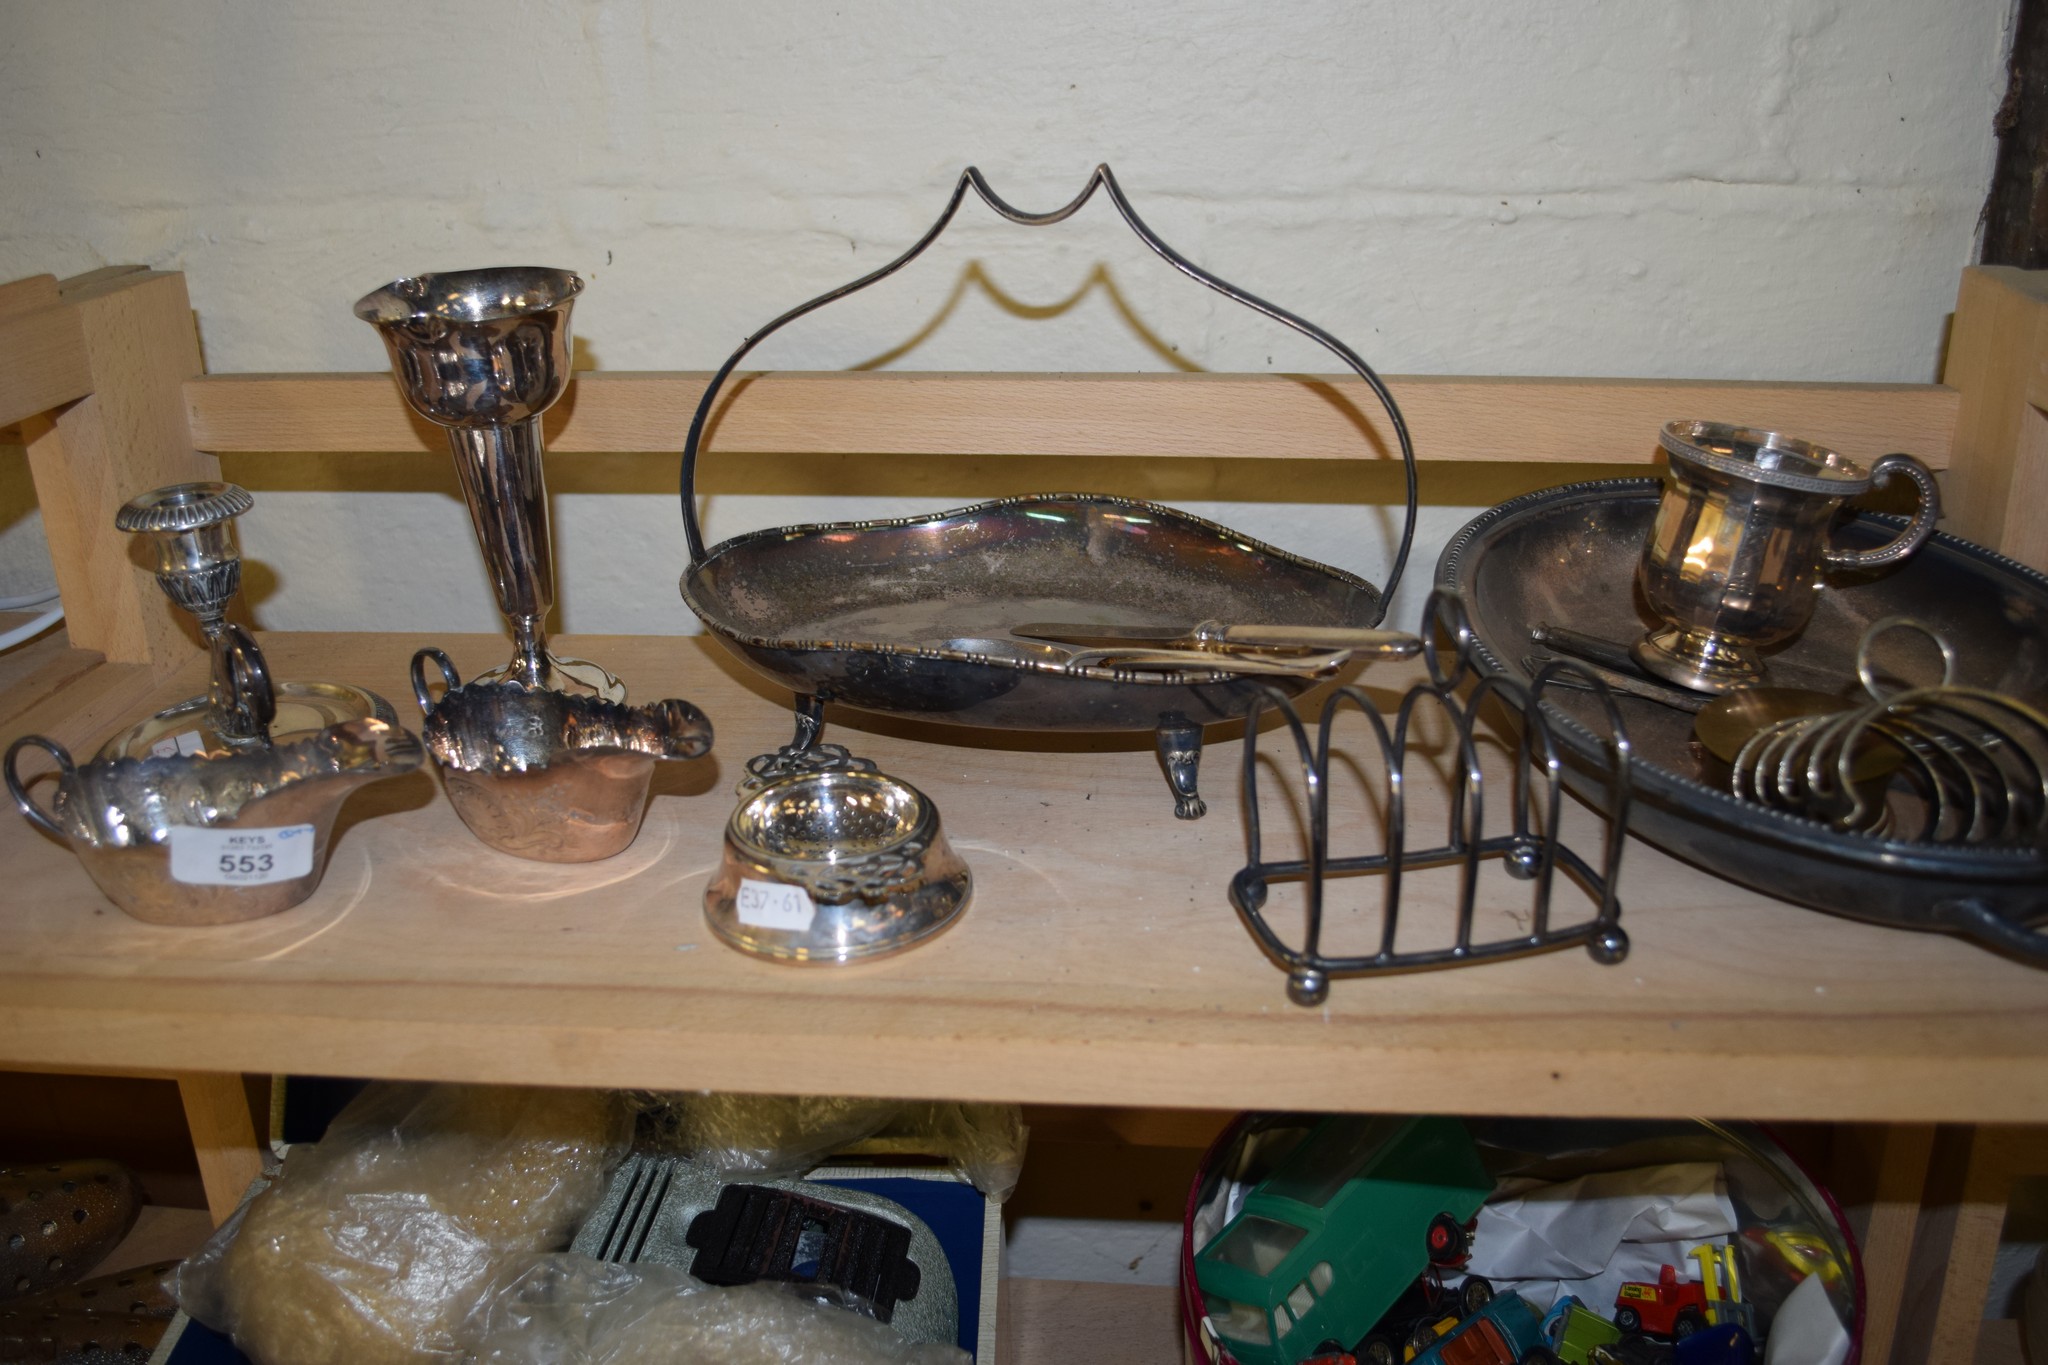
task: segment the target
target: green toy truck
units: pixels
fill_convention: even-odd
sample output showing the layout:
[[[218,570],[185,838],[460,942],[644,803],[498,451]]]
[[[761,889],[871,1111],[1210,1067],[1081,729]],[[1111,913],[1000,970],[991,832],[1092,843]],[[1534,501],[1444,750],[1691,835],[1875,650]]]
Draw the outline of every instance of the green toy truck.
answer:
[[[1195,1257],[1196,1276],[1210,1323],[1238,1365],[1295,1365],[1320,1352],[1351,1350],[1425,1270],[1458,1267],[1469,1254],[1470,1224],[1494,1185],[1461,1121],[1444,1117],[1332,1116],[1321,1119],[1265,1179],[1249,1190],[1238,1213]]]
[[[1564,1295],[1557,1300],[1543,1322],[1543,1332],[1552,1349],[1565,1365],[1592,1365],[1595,1348],[1616,1344],[1624,1336],[1622,1330],[1607,1319],[1588,1309],[1574,1295]]]

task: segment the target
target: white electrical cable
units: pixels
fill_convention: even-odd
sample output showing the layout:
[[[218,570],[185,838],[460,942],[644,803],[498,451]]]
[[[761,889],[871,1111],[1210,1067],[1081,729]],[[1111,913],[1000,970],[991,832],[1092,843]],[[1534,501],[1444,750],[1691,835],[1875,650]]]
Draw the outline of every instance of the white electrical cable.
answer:
[[[59,593],[57,588],[51,587],[26,594],[8,597],[0,597],[0,611],[13,611],[39,608],[58,599]]]
[[[43,591],[12,597],[0,597],[0,611],[21,611],[55,604],[20,626],[0,633],[0,651],[4,651],[34,638],[64,619],[65,614],[55,587]]]
[[[34,638],[64,619],[64,609],[59,605],[37,616],[21,626],[0,634],[0,651],[4,651]]]

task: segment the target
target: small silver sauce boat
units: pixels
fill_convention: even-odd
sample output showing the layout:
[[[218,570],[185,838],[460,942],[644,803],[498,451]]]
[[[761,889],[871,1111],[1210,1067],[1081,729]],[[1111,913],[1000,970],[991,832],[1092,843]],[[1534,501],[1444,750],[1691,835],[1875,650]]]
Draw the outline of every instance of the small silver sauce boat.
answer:
[[[484,843],[503,852],[538,861],[569,863],[596,861],[620,853],[632,843],[642,823],[655,766],[659,761],[702,757],[712,748],[712,724],[693,704],[675,698],[640,707],[508,680],[462,682],[446,653],[431,647],[418,650],[412,662],[413,690],[424,715],[423,738],[441,770],[450,801],[466,825]],[[425,669],[429,661],[438,669],[446,689],[435,699]]]
[[[172,600],[198,617],[213,669],[208,692],[149,716],[106,740],[93,760],[80,766],[62,745],[40,734],[20,737],[5,751],[5,785],[19,808],[36,827],[68,844],[101,890],[123,911],[144,922],[172,925],[222,924],[260,918],[296,905],[314,893],[324,873],[334,821],[347,797],[362,785],[417,769],[424,750],[376,694],[343,683],[274,683],[260,647],[246,629],[224,618],[241,578],[232,520],[250,506],[249,494],[231,484],[197,483],[157,489],[130,502],[117,520],[118,529],[148,534],[159,552],[159,583]],[[59,778],[52,809],[38,807],[18,773],[20,757],[34,747],[56,760]]]
[[[218,749],[192,755],[103,758],[78,766],[63,746],[41,735],[22,736],[9,747],[4,759],[6,788],[30,823],[70,845],[95,883],[119,908],[138,920],[163,925],[210,925],[252,920],[284,910],[310,897],[324,874],[335,819],[348,796],[366,784],[414,770],[423,758],[421,744],[409,732],[380,720],[359,718],[277,747]],[[19,756],[34,747],[55,759],[60,777],[52,807],[46,811],[34,802],[17,772]],[[238,875],[236,859],[243,882],[192,881],[196,859],[201,877]],[[203,830],[210,837],[185,850],[178,845]],[[296,875],[264,878],[303,865]]]

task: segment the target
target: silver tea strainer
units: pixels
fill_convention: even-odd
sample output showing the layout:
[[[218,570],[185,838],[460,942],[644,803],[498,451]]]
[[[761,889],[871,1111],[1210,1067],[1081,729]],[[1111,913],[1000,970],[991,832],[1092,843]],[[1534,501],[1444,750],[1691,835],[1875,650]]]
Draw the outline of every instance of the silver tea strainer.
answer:
[[[789,963],[849,962],[893,953],[922,942],[951,925],[972,898],[972,875],[944,836],[936,806],[918,789],[831,745],[817,748],[835,750],[810,763],[778,763],[783,775],[749,779],[727,827],[722,864],[705,892],[705,911],[710,928],[731,946],[752,955]]]

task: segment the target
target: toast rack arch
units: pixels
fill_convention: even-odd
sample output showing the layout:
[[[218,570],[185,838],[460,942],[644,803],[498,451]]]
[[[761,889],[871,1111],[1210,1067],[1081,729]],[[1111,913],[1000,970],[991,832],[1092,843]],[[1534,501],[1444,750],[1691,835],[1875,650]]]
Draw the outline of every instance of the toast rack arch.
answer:
[[[1265,688],[1246,714],[1241,775],[1248,859],[1229,884],[1228,898],[1267,956],[1288,973],[1288,999],[1306,1007],[1325,1002],[1333,978],[1456,966],[1583,944],[1594,961],[1610,966],[1626,958],[1630,940],[1620,924],[1619,877],[1633,787],[1630,765],[1633,749],[1624,720],[1607,684],[1575,659],[1557,659],[1541,668],[1527,684],[1481,667],[1475,657],[1476,639],[1463,598],[1439,588],[1426,600],[1420,631],[1428,679],[1406,690],[1390,714],[1360,686],[1340,686],[1324,702],[1313,735],[1287,695]],[[1593,691],[1605,716],[1607,736],[1600,778],[1607,789],[1607,823],[1598,864],[1562,841],[1563,759],[1544,706],[1544,692],[1561,675]],[[1382,853],[1333,855],[1329,801],[1334,725],[1347,705],[1361,714],[1381,775]],[[1294,744],[1306,807],[1307,858],[1271,859],[1264,856],[1259,797],[1260,721],[1269,708],[1281,718],[1273,733]],[[1410,835],[1407,769],[1417,715],[1427,708],[1447,720],[1451,736],[1449,824],[1444,842],[1420,848]],[[1459,868],[1454,941],[1449,946],[1403,950],[1396,946],[1405,873],[1443,864]],[[1379,940],[1371,953],[1338,956],[1324,950],[1328,881],[1360,874],[1383,875]],[[1498,702],[1519,721],[1507,797],[1508,831],[1485,834],[1485,777],[1478,747],[1488,702]],[[1491,941],[1476,940],[1475,911],[1482,866],[1496,859],[1513,879],[1533,883],[1530,913],[1520,933]],[[1298,948],[1289,943],[1266,916],[1269,889],[1282,880],[1303,884],[1306,929]],[[1550,903],[1559,871],[1584,889],[1595,906],[1590,917],[1560,925]],[[1439,630],[1453,642],[1448,661],[1438,643]]]
[[[1106,163],[1097,166],[1078,195],[1066,205],[1046,213],[1029,213],[1010,204],[994,191],[978,168],[970,166],[961,174],[942,213],[921,238],[898,257],[866,275],[788,310],[745,339],[720,367],[702,395],[691,422],[680,465],[680,499],[691,567],[707,557],[695,500],[696,465],[709,417],[727,380],[753,348],[786,325],[826,305],[887,278],[921,255],[951,223],[970,188],[1001,217],[1025,226],[1038,227],[1061,223],[1081,209],[1100,187],[1125,222],[1148,248],[1183,274],[1210,289],[1277,322],[1324,347],[1367,384],[1389,418],[1401,452],[1405,476],[1405,510],[1402,533],[1381,596],[1381,615],[1393,598],[1410,553],[1417,515],[1417,470],[1411,438],[1397,402],[1375,371],[1350,347],[1320,327],[1207,272],[1177,252],[1143,222]]]

